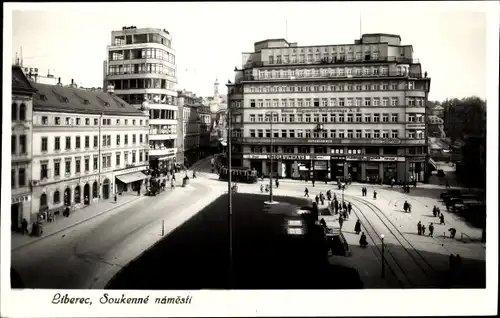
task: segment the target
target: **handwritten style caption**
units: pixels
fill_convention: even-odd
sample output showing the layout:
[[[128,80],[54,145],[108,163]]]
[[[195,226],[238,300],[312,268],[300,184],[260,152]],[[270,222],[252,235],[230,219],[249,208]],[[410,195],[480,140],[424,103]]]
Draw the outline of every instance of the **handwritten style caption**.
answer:
[[[149,295],[145,297],[128,297],[124,294],[121,295],[121,297],[112,296],[108,293],[104,293],[97,301],[101,304],[116,304],[120,305],[135,304],[144,304],[146,305],[150,303],[155,304],[161,304],[163,305],[170,304],[174,305],[191,304],[192,296],[183,296],[170,297],[166,296],[162,297],[155,297],[154,302],[150,299]],[[92,305],[93,301],[91,297],[72,297],[68,294],[55,293],[53,297],[51,303],[56,304]]]

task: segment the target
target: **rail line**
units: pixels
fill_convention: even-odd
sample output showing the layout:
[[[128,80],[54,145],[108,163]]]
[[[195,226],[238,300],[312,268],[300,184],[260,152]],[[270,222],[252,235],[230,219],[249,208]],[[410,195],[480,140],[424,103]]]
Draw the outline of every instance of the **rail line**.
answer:
[[[409,257],[396,256],[397,252],[393,251],[387,245],[387,241],[391,240],[391,236],[384,239],[385,249],[386,255],[390,256],[389,258],[385,257],[385,262],[401,286],[408,287],[430,287],[435,278],[436,271],[433,267],[413,245],[399,230],[395,224],[390,220],[388,216],[372,203],[365,200],[354,197],[350,195],[345,195],[351,203],[360,213],[376,235],[378,239],[376,241],[371,234],[367,231],[371,239],[375,242],[383,242],[379,235],[380,231],[377,230],[375,225],[371,222],[357,204],[353,204],[353,201],[366,206],[376,215],[383,227],[387,229],[394,240],[405,252]],[[382,254],[381,248],[377,245],[377,250]],[[397,275],[396,271],[398,268],[402,275]]]

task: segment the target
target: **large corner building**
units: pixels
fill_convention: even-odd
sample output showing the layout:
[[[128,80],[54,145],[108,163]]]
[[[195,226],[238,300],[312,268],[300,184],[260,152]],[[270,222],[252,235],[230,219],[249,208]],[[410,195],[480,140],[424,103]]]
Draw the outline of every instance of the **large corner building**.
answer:
[[[273,174],[288,178],[313,178],[317,180],[350,178],[354,181],[378,180],[387,182],[391,179],[425,181],[427,177],[426,101],[430,87],[430,79],[422,71],[421,63],[413,57],[413,46],[402,45],[400,36],[387,34],[365,34],[353,44],[302,46],[281,39],[260,41],[254,44],[254,52],[243,54],[242,68],[236,71],[235,83],[228,83],[228,103],[231,109],[232,143],[233,164],[253,168],[267,176],[270,172],[270,156],[273,155]]]
[[[104,86],[113,85],[117,96],[149,115],[149,147],[150,168],[155,170],[169,167],[176,162],[176,155],[180,146],[177,141],[179,122],[177,99],[177,91],[175,87],[177,82],[176,73],[175,51],[172,47],[172,36],[165,29],[147,28],[138,28],[133,27],[124,27],[120,30],[111,32],[111,44],[107,48],[107,58],[104,64]]]

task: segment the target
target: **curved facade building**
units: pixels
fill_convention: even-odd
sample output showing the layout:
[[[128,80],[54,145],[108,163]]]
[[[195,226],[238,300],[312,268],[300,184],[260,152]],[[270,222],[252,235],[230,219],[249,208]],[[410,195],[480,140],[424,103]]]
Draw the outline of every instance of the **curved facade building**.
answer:
[[[104,66],[104,88],[113,85],[115,94],[128,103],[148,114],[150,119],[149,142],[149,161],[151,169],[168,168],[176,161],[176,155],[179,145],[177,145],[178,123],[179,118],[178,113],[176,84],[177,80],[176,53],[172,46],[172,36],[165,29],[149,28],[123,27],[121,31],[111,31],[111,44],[107,48],[107,56]]]

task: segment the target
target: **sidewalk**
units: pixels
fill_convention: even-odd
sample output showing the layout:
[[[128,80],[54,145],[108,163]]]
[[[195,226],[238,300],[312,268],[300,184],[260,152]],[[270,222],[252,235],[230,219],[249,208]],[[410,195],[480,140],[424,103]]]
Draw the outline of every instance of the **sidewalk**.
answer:
[[[43,234],[39,237],[33,237],[29,235],[24,235],[17,233],[11,233],[11,250],[14,250],[35,242],[39,240],[58,233],[66,229],[84,222],[90,219],[138,200],[146,199],[145,195],[138,196],[135,194],[130,194],[126,193],[119,197],[116,203],[111,199],[101,202],[92,204],[89,206],[76,210],[72,211],[68,218],[61,215],[57,216],[53,222],[46,222],[43,227]]]

